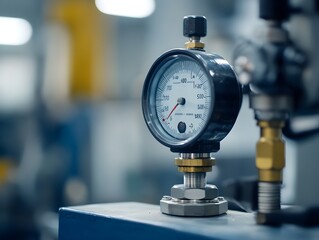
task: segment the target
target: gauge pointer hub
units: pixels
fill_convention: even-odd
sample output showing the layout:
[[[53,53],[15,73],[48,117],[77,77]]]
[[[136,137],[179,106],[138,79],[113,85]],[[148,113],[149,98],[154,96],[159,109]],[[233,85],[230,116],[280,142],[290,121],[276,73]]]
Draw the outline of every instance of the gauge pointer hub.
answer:
[[[163,118],[163,122],[168,119],[175,110],[177,107],[177,106],[182,105],[184,105],[186,102],[185,98],[181,97],[177,99],[177,103],[176,104],[171,111],[167,117],[168,118]]]

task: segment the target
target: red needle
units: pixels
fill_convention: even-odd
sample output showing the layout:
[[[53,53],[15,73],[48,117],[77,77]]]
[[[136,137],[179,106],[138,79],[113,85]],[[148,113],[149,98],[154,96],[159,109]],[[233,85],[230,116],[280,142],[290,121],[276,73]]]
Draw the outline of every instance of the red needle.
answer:
[[[173,108],[165,120],[165,118],[162,119],[163,122],[168,119],[177,107],[179,105],[184,105],[186,102],[185,98],[181,97],[177,99],[177,103]]]
[[[180,103],[177,103],[173,108],[166,119],[163,119],[163,121],[164,121],[169,118],[174,111]]]

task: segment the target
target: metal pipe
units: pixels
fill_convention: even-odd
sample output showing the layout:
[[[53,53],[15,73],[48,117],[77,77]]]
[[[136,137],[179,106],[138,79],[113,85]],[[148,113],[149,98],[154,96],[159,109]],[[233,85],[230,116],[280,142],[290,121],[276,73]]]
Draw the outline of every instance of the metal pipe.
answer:
[[[184,175],[184,184],[185,188],[205,188],[206,184],[206,173],[204,172],[185,172]]]

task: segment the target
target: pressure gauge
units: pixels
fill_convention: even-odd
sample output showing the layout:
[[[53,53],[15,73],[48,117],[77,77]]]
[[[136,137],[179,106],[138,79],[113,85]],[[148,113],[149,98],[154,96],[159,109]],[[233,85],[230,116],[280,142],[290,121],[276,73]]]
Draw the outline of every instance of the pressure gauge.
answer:
[[[171,190],[171,196],[164,196],[160,202],[161,213],[180,216],[211,216],[223,214],[227,211],[228,207],[227,201],[222,197],[218,196],[218,190],[216,186],[207,184],[206,173],[211,171],[215,161],[210,154],[219,150],[220,141],[228,134],[234,124],[240,109],[242,98],[241,86],[237,81],[234,71],[227,61],[218,55],[204,52],[204,43],[199,39],[206,35],[207,24],[205,16],[196,16],[192,15],[184,17],[183,34],[190,39],[186,44],[186,49],[173,49],[161,55],[152,65],[146,77],[144,84],[142,96],[142,108],[145,121],[151,133],[159,142],[168,147],[173,152],[179,153],[179,157],[174,159],[179,171],[184,173],[184,184],[174,185]],[[205,196],[199,197],[198,191],[205,192]],[[189,194],[185,195],[186,189]]]
[[[161,143],[166,146],[171,148],[172,152],[213,152],[219,150],[219,142],[226,136],[233,126],[238,114],[241,104],[242,97],[240,84],[237,81],[234,71],[227,61],[218,55],[209,53],[202,50],[175,49],[165,53],[156,60],[147,75],[144,85],[142,97],[142,105],[144,117],[148,127],[153,136]]]

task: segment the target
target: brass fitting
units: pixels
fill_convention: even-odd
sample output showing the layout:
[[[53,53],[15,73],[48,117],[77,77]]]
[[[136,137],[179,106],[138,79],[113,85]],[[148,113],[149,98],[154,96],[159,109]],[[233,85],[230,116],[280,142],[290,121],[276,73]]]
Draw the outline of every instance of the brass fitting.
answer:
[[[189,159],[175,158],[175,163],[178,167],[178,171],[181,172],[208,172],[212,171],[212,166],[215,165],[215,159],[213,158],[193,159]]]
[[[205,45],[203,42],[197,41],[189,41],[185,43],[185,47],[188,49],[204,49]]]
[[[260,138],[257,143],[256,152],[256,165],[259,171],[259,181],[268,182],[282,182],[282,170],[285,165],[285,147],[284,142],[282,139],[282,128],[284,125],[284,121],[259,121],[258,124],[260,128]]]

